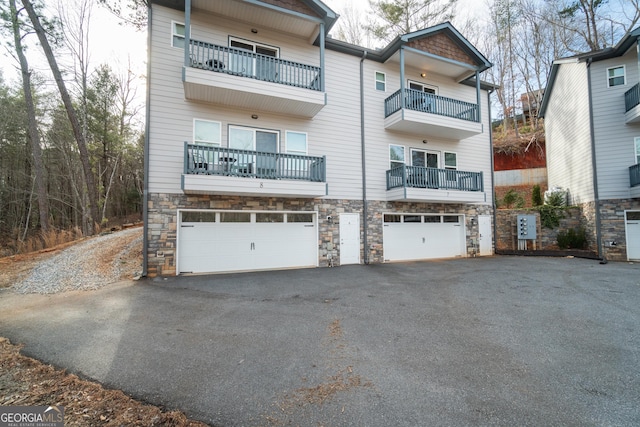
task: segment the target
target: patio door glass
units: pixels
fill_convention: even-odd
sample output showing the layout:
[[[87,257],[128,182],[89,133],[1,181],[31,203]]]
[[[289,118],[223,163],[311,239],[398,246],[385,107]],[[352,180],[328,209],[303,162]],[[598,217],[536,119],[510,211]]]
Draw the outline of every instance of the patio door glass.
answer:
[[[419,150],[412,150],[411,153],[412,162],[412,166],[421,167],[438,168],[439,162],[439,153]]]

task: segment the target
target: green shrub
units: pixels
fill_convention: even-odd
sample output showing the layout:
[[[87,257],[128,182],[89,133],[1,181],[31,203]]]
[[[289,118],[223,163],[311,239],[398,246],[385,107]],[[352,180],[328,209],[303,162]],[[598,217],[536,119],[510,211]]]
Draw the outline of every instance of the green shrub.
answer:
[[[560,224],[560,219],[564,217],[564,208],[556,206],[548,205],[537,206],[537,210],[539,211],[540,215],[541,226],[547,228],[552,229],[558,227]]]
[[[566,204],[566,195],[564,192],[556,191],[558,192],[554,192],[548,193],[546,203],[547,205],[552,206],[558,207],[567,205]]]
[[[542,194],[540,186],[536,184],[536,185],[533,186],[532,193],[532,205],[535,206],[540,206],[544,203],[543,202]]]
[[[557,237],[557,242],[560,249],[587,249],[587,241],[586,230],[582,227],[575,229],[570,229],[565,232],[563,231],[559,231]]]
[[[517,192],[513,189],[510,189],[504,196],[501,204],[508,208],[521,208],[524,206],[525,202],[524,198]]]

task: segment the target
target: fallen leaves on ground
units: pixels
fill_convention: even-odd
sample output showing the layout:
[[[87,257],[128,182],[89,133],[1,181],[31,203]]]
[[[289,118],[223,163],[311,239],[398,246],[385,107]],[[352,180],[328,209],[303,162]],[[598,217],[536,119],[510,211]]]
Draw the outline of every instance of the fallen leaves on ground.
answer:
[[[65,426],[170,426],[207,427],[204,423],[188,419],[181,411],[164,411],[157,407],[136,401],[118,390],[107,390],[99,384],[81,379],[77,375],[70,374],[20,354],[20,347],[13,345],[5,338],[0,337],[0,405],[25,406],[63,406],[65,411],[64,416]]]

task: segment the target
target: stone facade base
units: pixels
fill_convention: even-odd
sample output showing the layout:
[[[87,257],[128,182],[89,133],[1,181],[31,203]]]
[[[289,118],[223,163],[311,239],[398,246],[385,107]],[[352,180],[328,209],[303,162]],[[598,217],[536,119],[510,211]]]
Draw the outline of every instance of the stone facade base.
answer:
[[[518,250],[517,243],[516,219],[518,214],[536,215],[537,223],[538,237],[535,242],[535,249],[540,250],[552,250],[557,249],[557,236],[559,231],[565,231],[571,228],[584,227],[587,233],[588,250],[598,253],[596,229],[596,213],[595,202],[591,202],[567,209],[565,216],[560,222],[560,227],[551,230],[541,227],[539,213],[533,210],[498,210],[496,216],[496,250]],[[602,255],[609,261],[627,261],[626,241],[625,210],[640,210],[640,199],[623,199],[621,200],[608,200],[600,201],[600,228],[602,244]]]
[[[367,251],[364,246],[363,221],[363,202],[359,200],[270,198],[217,196],[209,195],[162,194],[154,193],[149,195],[148,206],[147,231],[147,276],[176,275],[177,219],[177,209],[255,210],[272,211],[318,211],[319,245],[319,266],[338,265],[340,243],[338,221],[329,222],[326,217],[339,218],[340,213],[361,213],[361,262],[376,263],[383,262],[383,214],[392,212],[407,213],[465,214],[466,228],[467,256],[472,256],[478,253],[478,215],[492,215],[491,205],[446,204],[440,203],[417,203],[374,201],[367,201]]]

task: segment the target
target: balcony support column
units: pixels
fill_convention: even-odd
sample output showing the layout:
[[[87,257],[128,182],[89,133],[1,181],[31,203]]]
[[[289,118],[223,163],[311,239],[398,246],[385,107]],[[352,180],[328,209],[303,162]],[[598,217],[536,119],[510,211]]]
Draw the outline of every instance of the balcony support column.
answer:
[[[480,83],[479,70],[476,70],[475,75],[476,82],[477,102],[477,122],[481,122],[481,94]]]
[[[399,54],[400,64],[400,86],[401,106],[402,110],[406,108],[406,99],[407,97],[405,93],[405,65],[404,50],[404,46],[401,46]],[[402,112],[403,116],[404,118],[404,112]]]
[[[190,66],[190,32],[191,10],[191,0],[185,0],[185,24],[184,47],[184,66],[186,67]]]
[[[320,23],[319,41],[320,49],[320,91],[323,92],[325,91],[325,23]]]

